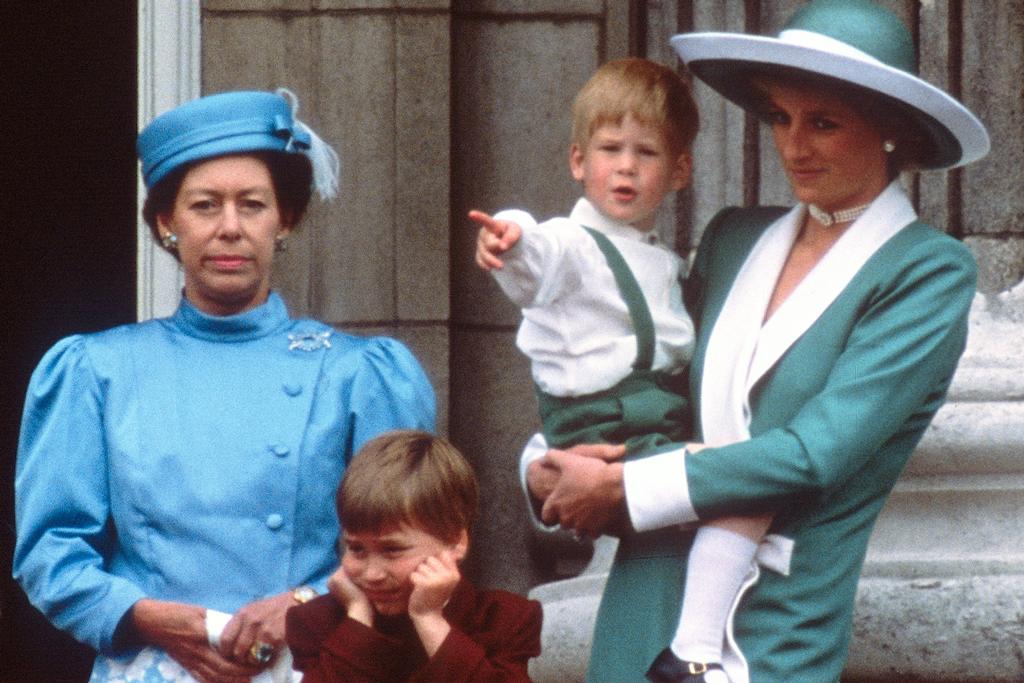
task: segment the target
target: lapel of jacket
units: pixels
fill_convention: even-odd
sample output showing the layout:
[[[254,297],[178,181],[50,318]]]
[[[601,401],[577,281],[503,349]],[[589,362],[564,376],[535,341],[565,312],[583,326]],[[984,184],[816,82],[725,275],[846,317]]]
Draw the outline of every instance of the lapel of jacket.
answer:
[[[865,214],[850,227],[765,324],[761,324],[771,294],[802,221],[805,209],[801,204],[766,229],[751,249],[731,285],[707,342],[700,396],[702,432],[706,443],[719,445],[749,438],[748,426],[750,422],[749,396],[752,389],[787,351],[828,308],[872,255],[888,240],[918,217],[898,182],[894,181],[875,201]]]
[[[748,394],[751,389],[790,347],[825,311],[847,286],[864,265],[890,238],[917,219],[917,215],[898,182],[894,181],[875,201],[865,214],[851,226],[804,279],[761,329],[744,392]],[[773,285],[778,275],[776,270]]]
[[[771,295],[774,283],[788,254],[800,222],[802,211],[798,206],[767,227],[747,255],[733,281],[708,338],[701,390],[701,418],[703,439],[707,445],[720,446],[748,438],[749,415],[745,400],[746,384],[752,358],[757,347],[761,321]]]

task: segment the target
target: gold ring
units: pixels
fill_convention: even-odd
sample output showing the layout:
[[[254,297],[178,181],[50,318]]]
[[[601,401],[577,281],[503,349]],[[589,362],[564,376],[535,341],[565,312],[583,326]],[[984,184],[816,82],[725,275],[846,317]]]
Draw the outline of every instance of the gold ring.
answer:
[[[249,653],[254,661],[262,665],[270,662],[274,654],[274,647],[271,645],[258,640],[253,643],[250,649]]]

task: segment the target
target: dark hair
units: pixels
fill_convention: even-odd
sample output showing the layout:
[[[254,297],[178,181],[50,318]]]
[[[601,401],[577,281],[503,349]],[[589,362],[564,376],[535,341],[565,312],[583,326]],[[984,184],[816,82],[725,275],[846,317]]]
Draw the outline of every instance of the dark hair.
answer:
[[[447,440],[422,431],[410,430],[396,430],[382,435],[366,443],[348,465],[336,499],[339,520],[343,529],[357,533],[382,533],[403,523],[422,530],[447,543],[456,542],[462,532],[470,530],[478,502],[478,487],[472,468],[458,450]]]
[[[905,104],[893,98],[869,89],[832,77],[810,73],[802,70],[773,65],[761,68],[753,67],[745,71],[742,76],[753,91],[760,92],[760,97],[755,96],[754,101],[760,101],[767,105],[768,97],[763,91],[763,83],[770,82],[800,89],[814,90],[836,97],[866,120],[880,135],[883,140],[893,140],[896,144],[894,150],[887,155],[887,175],[891,181],[903,171],[923,167],[937,152],[917,114]],[[757,107],[754,112],[764,121],[764,115],[757,109],[761,109],[766,113],[766,107]]]
[[[268,169],[283,223],[295,230],[304,215],[311,197],[312,189],[312,164],[304,154],[288,153],[272,151],[255,151],[251,152],[234,153],[225,156],[251,156],[263,162]],[[142,211],[143,217],[155,239],[160,242],[161,236],[158,231],[157,217],[171,213],[186,174],[193,168],[217,156],[185,164],[172,171],[148,190]],[[177,256],[176,250],[167,250]]]

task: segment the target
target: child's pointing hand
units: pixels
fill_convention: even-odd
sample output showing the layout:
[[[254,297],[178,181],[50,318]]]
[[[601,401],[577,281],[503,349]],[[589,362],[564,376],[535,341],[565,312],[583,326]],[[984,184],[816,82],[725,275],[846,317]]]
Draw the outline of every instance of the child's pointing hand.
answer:
[[[496,220],[488,214],[472,209],[468,214],[469,218],[481,226],[477,239],[476,262],[484,270],[501,269],[504,264],[498,256],[512,248],[518,241],[522,234],[522,229],[517,223],[505,220]]]

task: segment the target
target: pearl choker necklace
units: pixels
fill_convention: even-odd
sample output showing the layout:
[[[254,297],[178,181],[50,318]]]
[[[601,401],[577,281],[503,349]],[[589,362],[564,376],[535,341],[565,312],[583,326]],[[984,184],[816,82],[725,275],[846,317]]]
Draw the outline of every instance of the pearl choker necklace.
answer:
[[[826,227],[836,224],[853,221],[860,217],[872,204],[868,203],[863,205],[830,213],[823,210],[812,204],[807,205],[809,213],[819,222]]]

